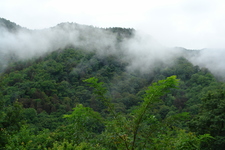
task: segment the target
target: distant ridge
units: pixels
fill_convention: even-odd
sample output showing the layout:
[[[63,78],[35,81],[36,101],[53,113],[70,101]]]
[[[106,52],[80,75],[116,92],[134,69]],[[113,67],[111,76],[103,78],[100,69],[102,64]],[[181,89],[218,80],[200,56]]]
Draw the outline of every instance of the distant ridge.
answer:
[[[13,32],[17,31],[21,29],[26,29],[22,27],[13,22],[12,22],[9,20],[2,18],[0,18],[0,27],[2,27],[11,32]]]

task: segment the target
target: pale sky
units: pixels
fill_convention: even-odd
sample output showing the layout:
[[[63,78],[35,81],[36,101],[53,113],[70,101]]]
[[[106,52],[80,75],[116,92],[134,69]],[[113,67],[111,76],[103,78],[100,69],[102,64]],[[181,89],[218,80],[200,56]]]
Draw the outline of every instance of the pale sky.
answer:
[[[150,35],[163,45],[170,47],[178,46],[179,47],[183,47],[191,49],[214,48],[225,48],[225,0],[0,0],[0,17],[7,19],[17,24],[30,29],[41,29],[51,27],[63,22],[75,22],[81,24],[91,25],[99,27],[117,27],[134,28]]]

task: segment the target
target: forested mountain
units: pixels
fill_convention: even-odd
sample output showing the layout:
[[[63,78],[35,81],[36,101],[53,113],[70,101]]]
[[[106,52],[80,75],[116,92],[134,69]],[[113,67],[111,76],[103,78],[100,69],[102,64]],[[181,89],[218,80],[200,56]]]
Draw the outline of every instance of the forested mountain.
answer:
[[[200,51],[189,50],[181,48],[168,49],[152,42],[137,36],[135,29],[115,28],[100,28],[72,23],[63,23],[51,28],[36,31],[25,29],[21,30],[19,26],[4,19],[0,19],[2,28],[10,29],[0,35],[7,38],[0,41],[1,62],[0,91],[0,149],[133,149],[206,149],[225,149],[224,133],[224,104],[225,100],[224,96],[225,84],[219,80],[206,68],[195,65],[190,61],[199,55]],[[18,39],[22,43],[15,43]],[[17,44],[14,48],[12,44]],[[15,35],[15,39],[11,38]]]
[[[11,32],[16,32],[21,29],[23,28],[15,23],[3,18],[0,18],[0,27],[2,31],[3,29]],[[23,29],[25,29],[24,27]]]

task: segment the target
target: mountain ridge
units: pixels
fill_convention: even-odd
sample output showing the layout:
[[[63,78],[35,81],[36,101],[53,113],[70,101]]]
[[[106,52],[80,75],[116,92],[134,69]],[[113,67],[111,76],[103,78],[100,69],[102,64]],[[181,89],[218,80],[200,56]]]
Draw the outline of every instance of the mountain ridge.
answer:
[[[31,30],[20,26],[10,21],[0,17],[0,28],[3,38],[0,39],[0,72],[11,62],[23,59],[30,59],[33,57],[38,57],[59,49],[63,49],[69,47],[79,48],[90,51],[98,51],[98,55],[108,55],[115,54],[123,56],[126,61],[129,60],[132,67],[138,69],[147,64],[155,64],[155,61],[149,61],[159,59],[165,63],[169,62],[177,56],[181,56],[186,58],[195,65],[208,68],[219,78],[224,78],[225,71],[222,64],[225,60],[221,57],[225,55],[224,51],[220,51],[211,49],[191,50],[185,48],[179,47],[170,48],[163,46],[158,42],[154,40],[151,36],[140,33],[134,29],[130,28],[110,27],[112,28],[102,28],[74,23],[66,22],[57,24],[56,26],[49,28],[37,30]],[[214,58],[210,57],[214,55]],[[220,67],[214,67],[215,65]]]
[[[57,149],[66,147],[72,149],[127,149],[136,149],[129,146],[132,141],[133,131],[137,131],[136,148],[141,149],[164,149],[169,146],[173,149],[178,146],[178,149],[195,149],[208,144],[211,149],[224,150],[224,133],[219,131],[224,131],[224,100],[225,82],[219,82],[207,68],[192,63],[201,60],[204,65],[204,59],[210,56],[209,63],[215,68],[221,66],[211,63],[222,54],[213,55],[208,50],[196,51],[183,48],[167,48],[157,43],[148,36],[144,36],[136,31],[119,28],[102,29],[88,26],[81,26],[71,23],[66,23],[52,28],[40,30],[20,30],[13,32],[18,26],[12,25],[4,26],[4,28],[12,28],[11,32],[4,29],[4,38],[0,38],[0,81],[0,149]],[[137,129],[137,119],[144,112],[143,121]],[[213,136],[213,140],[206,143],[202,139]],[[93,88],[88,86],[87,80],[94,84]],[[168,93],[168,88],[177,86]],[[66,120],[65,117],[71,117],[71,120]],[[143,141],[147,143],[142,146]]]

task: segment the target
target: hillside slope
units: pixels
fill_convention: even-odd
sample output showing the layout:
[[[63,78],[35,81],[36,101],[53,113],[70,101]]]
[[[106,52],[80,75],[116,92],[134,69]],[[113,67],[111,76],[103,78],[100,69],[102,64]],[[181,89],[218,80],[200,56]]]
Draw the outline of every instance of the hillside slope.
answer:
[[[176,141],[183,135],[182,140],[188,143],[193,139],[197,141],[196,145],[206,147],[207,143],[198,139],[202,134],[211,133],[215,138],[217,143],[212,142],[211,147],[219,149],[225,144],[219,140],[223,137],[223,126],[215,126],[216,119],[223,122],[221,118],[214,118],[214,122],[195,121],[197,117],[206,116],[204,110],[211,111],[210,107],[202,108],[212,100],[220,99],[221,104],[212,108],[217,109],[223,108],[223,99],[224,83],[218,81],[209,70],[192,64],[188,59],[198,55],[200,51],[191,51],[179,48],[170,50],[166,48],[138,36],[133,29],[113,28],[104,29],[70,23],[64,23],[50,29],[35,31],[29,30],[18,34],[14,40],[22,40],[19,44],[10,46],[6,44],[1,47],[0,52],[4,53],[1,60],[2,64],[0,80],[0,126],[1,148],[6,149],[22,147],[26,149],[42,149],[46,148],[53,149],[59,146],[65,145],[73,147],[87,147],[91,145],[97,149],[98,145],[110,149],[122,148],[120,139],[126,143],[122,129],[129,133],[134,133],[129,130],[135,126],[130,122],[137,114],[145,100],[145,91],[154,83],[160,80],[164,81],[174,75],[180,80],[178,87],[165,94],[160,96],[160,100],[151,104],[151,109],[147,111],[147,119],[142,125],[140,131],[143,135],[138,138],[138,142],[142,143],[141,140],[154,145],[139,145],[148,148],[154,149],[158,146],[167,146],[171,143],[176,145]],[[116,112],[121,118],[114,117],[123,121],[124,125],[118,124],[118,120],[114,120],[106,104],[97,96],[93,94],[92,90],[84,80],[93,77],[97,78],[100,82],[104,82],[105,96],[111,103]],[[215,131],[210,129],[195,131],[194,124],[200,128],[206,125],[215,127]],[[74,116],[80,119],[70,121],[66,120],[62,115]],[[32,40],[24,42],[22,35],[34,35]],[[83,120],[85,128],[75,123]],[[194,131],[200,135],[184,134],[187,132]],[[220,116],[222,111],[212,112]],[[15,33],[4,32],[14,37]],[[43,35],[47,42],[39,39]],[[13,25],[9,28],[17,28],[17,25]],[[165,143],[157,142],[161,138]],[[214,131],[222,132],[213,135]],[[153,133],[150,137],[146,132]],[[22,52],[29,52],[26,56]],[[217,93],[214,97],[211,93]],[[33,41],[38,39],[37,44]],[[174,142],[167,142],[168,139]],[[114,130],[114,126],[119,127]]]

